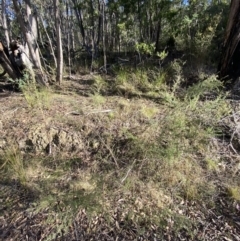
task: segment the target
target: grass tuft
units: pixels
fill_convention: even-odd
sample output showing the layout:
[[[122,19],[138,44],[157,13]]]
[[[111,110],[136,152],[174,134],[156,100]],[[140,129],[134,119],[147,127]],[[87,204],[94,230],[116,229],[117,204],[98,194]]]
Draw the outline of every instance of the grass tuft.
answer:
[[[38,88],[35,82],[33,81],[27,81],[29,82],[25,82],[20,85],[20,88],[28,104],[28,106],[32,108],[49,109],[51,105],[52,101],[52,93],[50,89],[46,87],[44,87]]]
[[[230,197],[231,198],[236,201],[240,201],[240,187],[238,186],[232,185],[234,186],[228,186],[227,189],[228,194]]]
[[[17,180],[23,185],[25,185],[27,180],[26,171],[24,164],[23,157],[19,149],[16,145],[10,145],[4,152],[3,156],[0,158],[4,161],[2,161],[2,165],[0,166],[0,170],[3,169],[7,170],[11,175],[11,177],[16,179]]]

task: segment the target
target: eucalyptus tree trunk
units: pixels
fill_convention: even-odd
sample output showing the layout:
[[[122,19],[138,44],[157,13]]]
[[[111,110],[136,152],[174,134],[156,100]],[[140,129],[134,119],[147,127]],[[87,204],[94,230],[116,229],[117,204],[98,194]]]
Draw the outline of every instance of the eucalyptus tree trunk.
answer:
[[[93,72],[95,67],[94,65],[95,53],[96,48],[95,47],[96,42],[95,39],[95,20],[94,13],[95,15],[94,6],[93,0],[90,0],[89,2],[90,18],[90,22],[91,28],[90,32],[91,40],[91,59],[92,57],[91,64],[91,72]]]
[[[140,0],[138,0],[137,3],[138,14],[139,28],[139,37],[141,43],[143,41],[142,28],[142,20],[141,11],[141,7]]]
[[[10,35],[8,29],[7,23],[6,10],[6,0],[2,0],[2,24],[4,32],[6,43],[8,48],[10,44],[10,37],[9,37]]]
[[[107,71],[106,67],[107,65],[106,50],[106,42],[105,35],[106,37],[105,28],[105,0],[102,0],[102,17],[103,21],[102,26],[103,42],[103,46],[104,62],[104,69],[106,73]]]
[[[71,63],[70,48],[70,43],[71,31],[70,16],[69,17],[70,8],[68,0],[66,0],[65,4],[66,16],[66,20],[65,24],[67,31],[66,29],[67,33],[66,31],[67,39],[67,49],[68,63],[70,71],[70,76],[71,74],[71,69],[70,67]]]
[[[28,45],[29,50],[32,58],[33,58],[37,65],[40,69],[42,68],[40,60],[39,50],[37,45],[38,37],[38,25],[36,12],[31,10],[31,0],[24,0],[26,5],[26,13],[28,29],[30,33],[29,35],[29,39],[30,41]],[[30,48],[29,46],[30,44]],[[27,42],[28,44],[28,41]]]
[[[146,11],[147,27],[147,32],[148,38],[150,41],[150,42],[154,41],[153,32],[153,9],[152,4],[151,2],[147,3],[149,4]]]
[[[91,33],[92,45],[93,43],[92,48],[94,49],[93,52],[95,49],[95,16],[94,18],[95,13],[93,0],[90,0],[89,6],[90,8],[90,17],[91,29]]]
[[[61,84],[63,72],[63,58],[62,43],[61,34],[60,19],[59,2],[59,0],[54,0],[54,4],[55,20],[56,29],[57,39],[57,70],[56,81],[60,84]]]
[[[158,52],[159,50],[159,43],[161,32],[161,17],[158,21],[156,29],[157,32],[156,33],[155,49],[155,52]]]
[[[82,35],[83,45],[87,44],[86,43],[85,32],[84,26],[83,28],[83,23],[81,9],[80,10],[76,0],[72,0],[73,4],[74,4],[74,8],[77,20],[78,20],[78,24],[80,29],[81,37]]]
[[[71,48],[73,51],[73,56],[74,58],[75,43],[75,34],[76,36],[74,29],[74,23],[75,25],[74,20],[73,7],[71,7],[70,10],[71,27],[71,34],[70,38],[71,42]]]
[[[70,48],[71,42],[71,34],[72,36],[71,31],[72,27],[70,21],[70,15],[69,17],[70,8],[68,0],[66,0],[66,21],[65,25],[66,23],[67,34],[66,32],[67,36],[67,53],[68,59],[69,77],[71,77],[71,46]]]
[[[32,12],[30,0],[23,0],[25,1],[26,9],[26,23],[24,20],[17,0],[13,0],[13,4],[21,30],[24,36],[27,43],[27,45],[25,49],[26,54],[30,57],[31,60],[33,65],[35,74],[36,76],[36,80],[39,84],[43,85],[47,85],[47,79],[42,69],[39,54],[37,43],[37,22],[36,13]],[[28,51],[29,51],[29,55],[28,55]]]
[[[227,80],[231,79],[233,84],[233,82],[240,76],[240,67],[239,69],[240,63],[240,1],[238,0],[232,0],[230,6],[230,10],[229,17],[226,29],[225,37],[223,45],[223,50],[218,69],[219,73],[219,77],[224,80],[224,79]]]
[[[57,68],[57,62],[53,47],[53,45],[50,37],[44,25],[44,19],[43,21],[42,16],[39,16],[40,19],[42,23],[42,26],[48,40],[49,48],[50,46],[50,51],[54,61],[55,68]]]
[[[104,32],[101,35],[102,29],[101,27],[102,25],[103,20],[104,22],[103,11],[102,12],[103,5],[105,5],[104,0],[103,1],[102,3],[101,0],[98,0],[98,15],[99,13],[98,22],[98,34],[96,44],[98,47],[100,42],[101,36],[103,34],[104,36]],[[102,7],[101,6],[102,4]]]

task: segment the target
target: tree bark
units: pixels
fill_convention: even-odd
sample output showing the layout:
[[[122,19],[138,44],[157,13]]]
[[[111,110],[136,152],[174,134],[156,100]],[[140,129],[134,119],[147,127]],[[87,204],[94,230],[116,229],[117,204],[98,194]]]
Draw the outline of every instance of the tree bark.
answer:
[[[107,64],[106,49],[106,42],[105,35],[106,37],[105,28],[105,0],[102,0],[102,17],[103,21],[102,26],[102,30],[103,38],[102,36],[103,47],[104,63],[104,69],[107,74]]]
[[[69,79],[71,76],[71,46],[70,48],[71,44],[71,35],[72,25],[71,27],[69,12],[70,14],[70,8],[68,0],[66,0],[66,18],[67,22],[66,20],[66,26],[65,24],[67,31],[67,51],[68,63],[68,67]]]
[[[42,23],[43,30],[45,33],[48,40],[49,48],[50,46],[50,51],[54,61],[55,68],[57,68],[57,62],[53,47],[53,45],[50,37],[47,31],[47,30],[44,25],[44,21],[40,15],[40,19]]]
[[[101,37],[101,32],[103,35],[104,33],[104,32],[102,33],[102,31],[101,26],[103,21],[104,21],[102,12],[101,7],[101,5],[105,3],[104,2],[102,3],[100,2],[102,1],[98,0],[98,15],[99,13],[98,22],[98,34],[96,42],[96,46],[99,46],[100,41]]]
[[[8,48],[9,48],[10,42],[10,35],[8,29],[7,23],[6,10],[6,0],[2,0],[2,24],[3,28],[6,41],[7,47]]]
[[[139,37],[141,43],[143,41],[142,28],[142,23],[141,8],[140,1],[138,0],[137,3],[138,18],[139,24]]]
[[[157,31],[156,35],[155,48],[155,49],[156,54],[159,50],[159,42],[160,38],[159,40],[161,33],[161,18],[160,18],[157,24]]]
[[[73,4],[74,4],[74,8],[75,12],[78,22],[80,30],[82,36],[83,44],[84,45],[86,44],[85,35],[85,30],[83,26],[83,22],[82,18],[81,9],[80,10],[76,0],[72,0]]]
[[[225,37],[223,45],[223,49],[218,68],[219,76],[219,78],[223,80],[227,80],[231,79],[233,83],[236,79],[236,78],[240,76],[240,67],[239,69],[240,61],[240,46],[239,42],[240,38],[240,1],[238,0],[232,0],[230,6],[230,10],[228,22],[226,30]]]
[[[34,16],[31,10],[30,1],[31,0],[25,0],[26,5],[27,21],[27,28],[25,25],[17,0],[13,0],[13,3],[14,7],[20,26],[22,32],[24,36],[27,43],[27,45],[34,69],[35,69],[36,79],[37,82],[42,85],[46,86],[47,82],[46,76],[43,72],[41,65],[38,49],[37,44],[36,46],[37,40],[37,23],[36,16]]]
[[[59,2],[59,0],[54,0],[54,4],[55,18],[56,31],[57,37],[57,70],[56,81],[60,84],[61,84],[63,71],[63,59],[62,42],[61,36],[60,19]]]

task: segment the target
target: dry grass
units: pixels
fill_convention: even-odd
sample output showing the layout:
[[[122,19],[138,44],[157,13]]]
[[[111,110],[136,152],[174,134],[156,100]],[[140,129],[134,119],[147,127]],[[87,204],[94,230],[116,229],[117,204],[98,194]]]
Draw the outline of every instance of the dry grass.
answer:
[[[104,214],[107,220],[118,210],[126,222],[131,220],[139,225],[160,224],[174,232],[184,229],[191,235],[191,226],[194,221],[189,221],[181,208],[182,203],[194,202],[206,206],[213,206],[213,197],[219,195],[216,181],[223,174],[219,164],[223,160],[212,140],[216,140],[216,134],[219,129],[218,123],[222,118],[230,113],[231,108],[221,92],[220,85],[215,78],[211,77],[201,85],[193,86],[180,93],[181,89],[181,72],[178,68],[173,74],[177,76],[172,87],[167,86],[165,71],[161,79],[158,72],[156,79],[152,82],[152,73],[145,72],[127,73],[121,72],[112,84],[98,76],[89,87],[89,98],[67,92],[51,95],[46,98],[37,91],[38,99],[30,100],[25,96],[31,96],[27,90],[23,92],[30,109],[37,103],[37,107],[42,106],[44,110],[44,128],[65,129],[66,133],[75,132],[81,133],[83,148],[75,152],[57,151],[46,156],[29,154],[20,157],[7,151],[0,156],[8,169],[1,170],[6,179],[10,169],[23,185],[31,185],[38,195],[37,203],[39,210],[46,207],[59,208],[58,212],[69,206],[72,210],[67,214],[69,218],[80,208],[86,208],[89,214]],[[234,179],[227,189],[228,195],[233,199],[239,201],[239,181]],[[33,120],[26,109],[23,115],[16,116],[21,120],[25,118],[26,125],[35,125],[43,114],[36,114]],[[101,93],[108,93],[112,86],[114,93],[120,93],[120,96],[108,96]],[[152,93],[147,99],[142,97],[145,92]],[[51,101],[50,108],[46,108],[46,99]],[[195,97],[195,87],[198,91]]]

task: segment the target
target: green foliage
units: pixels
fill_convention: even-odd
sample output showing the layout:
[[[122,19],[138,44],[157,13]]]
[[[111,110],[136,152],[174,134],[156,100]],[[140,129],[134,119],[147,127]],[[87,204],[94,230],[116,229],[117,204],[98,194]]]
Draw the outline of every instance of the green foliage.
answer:
[[[218,171],[218,168],[217,161],[213,159],[207,157],[206,159],[207,169],[210,171]]]
[[[104,104],[106,102],[106,98],[103,96],[97,93],[92,95],[91,94],[91,98],[94,104],[98,106]]]
[[[137,173],[144,179],[152,178],[161,185],[177,191],[179,195],[188,199],[196,199],[209,197],[215,192],[213,183],[209,183],[209,180],[205,176],[205,170],[201,167],[206,159],[209,171],[218,168],[209,158],[211,152],[208,145],[210,140],[215,134],[216,121],[231,112],[231,109],[225,100],[222,94],[222,83],[216,79],[216,76],[210,76],[201,82],[187,88],[185,91],[181,90],[181,67],[177,62],[172,67],[172,74],[175,78],[172,88],[168,88],[165,82],[161,81],[158,89],[159,95],[163,97],[163,104],[170,107],[167,112],[166,116],[162,117],[159,121],[151,121],[146,131],[139,136],[131,135],[131,157],[135,152],[137,161],[138,159],[146,160],[136,168],[140,168]],[[154,74],[142,71],[133,75],[129,74],[125,81],[129,80],[136,87],[141,83],[147,85],[152,91],[155,87],[156,80],[150,81],[149,76],[151,76],[151,80]],[[142,115],[146,118],[152,120],[158,111],[154,108],[149,107],[147,108],[143,107],[141,111]],[[199,162],[197,155],[202,156],[203,160]],[[155,75],[154,79],[162,78],[161,76]],[[214,99],[205,100],[208,96]],[[208,182],[208,188],[205,187]],[[137,78],[141,80],[136,81]]]
[[[223,90],[223,85],[222,81],[218,80],[216,75],[212,75],[194,85],[189,87],[186,91],[185,96],[186,99],[190,100],[194,98],[198,100],[200,98],[209,93],[209,94],[213,93],[218,94]]]
[[[98,75],[94,76],[94,82],[92,86],[92,89],[94,93],[98,93],[98,94],[102,92],[106,92],[107,83],[106,82],[102,76]]]
[[[158,109],[155,107],[144,106],[146,105],[142,106],[141,112],[143,115],[145,117],[149,119],[151,119],[158,113]]]
[[[143,54],[148,54],[152,55],[154,52],[155,46],[154,48],[154,43],[149,44],[143,43],[137,43],[135,46],[136,51],[137,51]]]
[[[162,52],[157,52],[157,56],[159,57],[160,61],[164,60],[166,58],[168,54],[164,49]]]
[[[226,25],[226,19],[228,15],[229,3],[222,1],[218,2],[201,0],[202,1],[192,1],[187,5],[180,7],[178,13],[171,23],[168,27],[164,28],[164,33],[168,34],[170,29],[172,30],[172,34],[175,38],[177,47],[186,51],[186,55],[190,58],[190,64],[194,64],[193,61],[199,64],[207,63],[206,62],[211,59],[211,61],[217,63],[218,61],[217,55],[220,51],[219,47],[222,43],[223,38]],[[215,59],[211,58],[213,57],[214,52]]]
[[[19,85],[19,87],[23,93],[24,96],[29,106],[29,107],[33,108],[48,109],[51,105],[51,90],[47,87],[38,87],[35,81],[32,81],[26,78],[27,79],[20,80]]]
[[[163,71],[150,70],[140,69],[138,70],[133,70],[130,72],[122,70],[120,70],[115,80],[114,85],[113,87],[116,92],[125,95],[136,95],[140,96],[143,94],[147,94],[150,98],[151,96],[155,97],[159,97],[162,89],[163,93],[167,93],[165,90],[169,88],[166,85],[166,80],[168,75],[166,71],[162,70]]]
[[[138,154],[139,152],[140,146],[145,159],[150,159],[140,173],[146,178],[154,179],[161,186],[167,187],[189,199],[197,199],[201,196],[206,196],[211,194],[213,190],[210,183],[208,185],[209,189],[204,188],[207,182],[205,179],[205,175],[200,163],[194,157],[195,154],[204,155],[208,152],[208,141],[213,133],[214,132],[209,132],[209,128],[204,129],[203,124],[199,119],[199,117],[192,117],[186,110],[187,106],[177,105],[158,125],[161,127],[158,133],[158,142],[151,143],[151,136],[149,136],[147,140],[145,134],[143,144],[138,145]]]
[[[240,201],[240,187],[238,186],[229,186],[227,189],[229,195],[233,200]]]

